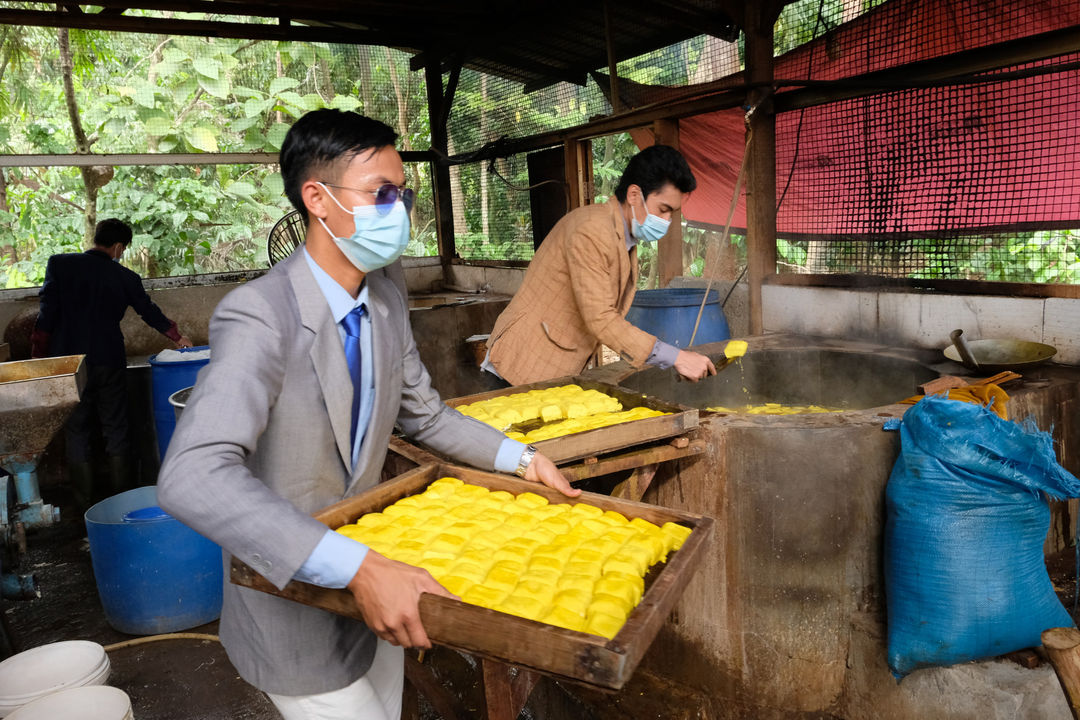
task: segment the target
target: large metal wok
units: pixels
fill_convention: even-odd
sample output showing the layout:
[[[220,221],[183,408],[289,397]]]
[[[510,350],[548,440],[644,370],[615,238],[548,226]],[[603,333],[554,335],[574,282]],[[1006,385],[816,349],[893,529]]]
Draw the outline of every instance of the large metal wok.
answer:
[[[1008,370],[1021,371],[1049,361],[1057,352],[1055,347],[1042,343],[1012,339],[988,339],[969,341],[954,334],[954,344],[944,348],[944,354],[948,359],[961,363],[970,368],[992,373]],[[964,359],[964,348],[971,357]]]

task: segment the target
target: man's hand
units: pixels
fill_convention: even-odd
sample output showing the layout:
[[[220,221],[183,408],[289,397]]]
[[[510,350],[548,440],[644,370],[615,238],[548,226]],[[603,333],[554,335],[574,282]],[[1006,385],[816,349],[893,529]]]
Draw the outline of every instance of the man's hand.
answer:
[[[347,587],[352,593],[366,624],[382,639],[397,646],[427,649],[431,647],[431,643],[421,623],[418,606],[421,594],[430,593],[452,598],[456,597],[440,585],[427,570],[392,560],[370,549],[356,574]]]
[[[714,363],[706,356],[692,351],[680,350],[673,366],[681,376],[691,381],[696,382],[708,376],[717,374]]]
[[[179,348],[189,348],[193,347],[191,340],[186,336],[181,336],[176,342],[176,346]]]
[[[571,487],[570,483],[566,478],[547,457],[537,452],[526,470],[525,479],[532,482],[538,482],[558,491],[569,497],[578,497],[582,491]]]

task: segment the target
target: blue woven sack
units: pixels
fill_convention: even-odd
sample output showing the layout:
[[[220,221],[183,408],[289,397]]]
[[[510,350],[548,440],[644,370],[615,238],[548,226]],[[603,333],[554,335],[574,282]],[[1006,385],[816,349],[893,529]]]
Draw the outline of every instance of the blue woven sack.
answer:
[[[1022,424],[1006,421],[981,406],[931,395],[907,410],[900,425],[901,451],[888,482],[886,494],[885,571],[888,623],[888,664],[897,679],[920,667],[952,664],[986,658],[1041,644],[1041,632],[1047,628],[1074,626],[1069,615],[1056,596],[1044,565],[1043,546],[1050,520],[1047,496],[1056,499],[1080,496],[1080,481],[1057,463],[1049,433],[1039,431],[1030,420]]]

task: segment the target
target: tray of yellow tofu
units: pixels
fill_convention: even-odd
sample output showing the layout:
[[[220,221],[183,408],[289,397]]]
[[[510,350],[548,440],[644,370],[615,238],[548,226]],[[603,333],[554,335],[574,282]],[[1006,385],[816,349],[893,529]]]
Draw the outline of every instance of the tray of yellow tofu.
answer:
[[[534,445],[552,461],[560,464],[682,434],[698,426],[699,410],[602,382],[575,376],[525,385],[448,400],[447,404],[466,415],[502,431],[509,437]]]
[[[576,499],[516,478],[443,463],[423,466],[321,511],[314,516],[336,531],[364,543],[385,556],[426,569],[459,599],[423,595],[420,608],[425,630],[436,644],[601,688],[618,689],[628,680],[698,565],[713,523],[712,518],[587,492]],[[248,567],[233,558],[231,581],[354,618],[362,618],[349,592],[293,582],[280,591]]]

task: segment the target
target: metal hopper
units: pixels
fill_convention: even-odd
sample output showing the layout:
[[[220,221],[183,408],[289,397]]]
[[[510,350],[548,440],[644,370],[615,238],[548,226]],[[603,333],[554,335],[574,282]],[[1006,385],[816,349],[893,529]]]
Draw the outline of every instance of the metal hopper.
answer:
[[[41,455],[77,405],[86,382],[87,373],[83,354],[59,357],[0,363],[0,468],[14,476],[16,504],[13,516],[9,517],[7,479],[0,479],[0,532],[5,533],[11,523],[22,522],[27,528],[49,525],[59,521],[59,509],[42,502],[37,476],[37,469]]]

